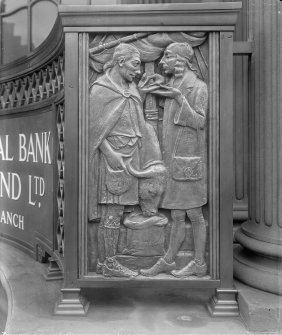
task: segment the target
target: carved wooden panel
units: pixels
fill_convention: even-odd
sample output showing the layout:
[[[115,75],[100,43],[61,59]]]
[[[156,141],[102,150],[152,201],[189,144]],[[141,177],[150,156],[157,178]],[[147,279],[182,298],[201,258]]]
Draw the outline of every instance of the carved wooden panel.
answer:
[[[174,32],[170,33],[103,34],[89,34],[89,57],[80,49],[82,96],[87,97],[81,99],[82,152],[86,150],[89,163],[84,181],[88,188],[88,194],[82,189],[81,212],[87,210],[89,222],[86,229],[82,227],[83,241],[87,235],[87,246],[82,257],[81,274],[100,278],[135,277],[141,280],[158,278],[169,279],[217,279],[219,275],[218,234],[218,166],[219,162],[218,123],[219,51],[218,34]],[[123,155],[130,157],[131,162],[124,167],[116,168],[112,159],[113,154],[107,155],[107,150],[121,152],[126,146],[120,143],[127,137],[131,139],[133,150],[137,150],[136,144],[141,141],[140,157],[134,162],[135,156],[128,151]],[[160,90],[169,90],[170,86],[178,92],[181,99],[180,105],[171,105],[173,100]],[[118,63],[119,57],[125,57],[126,53],[132,54],[125,63],[125,70]],[[85,48],[88,40],[88,34],[81,34],[80,46]],[[83,87],[85,78],[89,78],[90,93]],[[147,155],[152,157],[146,162],[137,161]],[[115,70],[124,81],[115,81]],[[121,111],[119,104],[132,106]],[[131,112],[137,108],[139,121]],[[169,69],[171,58],[176,58],[173,67]],[[115,172],[123,169],[126,174],[120,176]],[[175,113],[174,121],[168,118],[169,113]],[[96,110],[105,112],[96,116]],[[110,143],[110,150],[103,147]],[[85,71],[89,63],[89,72]],[[175,83],[170,79],[174,76]],[[116,118],[115,113],[121,115]]]
[[[143,286],[148,287],[175,285],[185,287],[217,287],[217,294],[210,304],[210,312],[217,315],[237,315],[238,311],[233,284],[232,256],[233,152],[233,32],[240,4],[218,3],[190,4],[145,5],[101,6],[60,6],[60,14],[65,33],[66,72],[65,85],[65,255],[64,259],[66,268],[63,295],[56,307],[57,314],[76,313],[80,315],[86,313],[87,305],[82,299],[75,306],[66,306],[74,298],[78,301],[79,287]]]

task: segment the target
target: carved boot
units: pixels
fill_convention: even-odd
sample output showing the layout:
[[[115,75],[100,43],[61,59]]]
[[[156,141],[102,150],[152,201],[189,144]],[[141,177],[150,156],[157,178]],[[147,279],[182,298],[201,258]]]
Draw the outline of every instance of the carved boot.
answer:
[[[138,273],[127,268],[119,263],[115,258],[111,257],[112,258],[107,258],[104,263],[103,270],[103,275],[106,277],[134,277],[138,275]]]
[[[155,276],[160,273],[169,273],[176,268],[176,266],[175,262],[171,263],[167,263],[164,258],[160,258],[157,263],[152,266],[151,268],[147,269],[142,269],[140,270],[140,274],[144,276]]]
[[[179,270],[175,270],[171,272],[172,275],[179,278],[188,277],[193,275],[196,276],[201,277],[206,275],[207,271],[207,264],[205,263],[201,264],[201,265],[196,263],[195,260],[192,260],[183,268]]]

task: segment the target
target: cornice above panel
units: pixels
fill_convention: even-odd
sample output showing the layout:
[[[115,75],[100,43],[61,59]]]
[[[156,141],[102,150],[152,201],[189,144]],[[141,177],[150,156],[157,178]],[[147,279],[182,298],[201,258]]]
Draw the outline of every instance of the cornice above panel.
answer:
[[[92,31],[101,30],[101,26],[106,30],[117,30],[125,26],[132,31],[147,31],[150,29],[155,31],[169,27],[169,31],[189,26],[199,30],[208,30],[212,31],[221,30],[224,26],[226,30],[233,30],[237,19],[237,14],[242,7],[241,2],[225,2],[227,3],[215,2],[217,3],[177,4],[139,5],[97,6],[59,6],[59,11],[65,31]]]

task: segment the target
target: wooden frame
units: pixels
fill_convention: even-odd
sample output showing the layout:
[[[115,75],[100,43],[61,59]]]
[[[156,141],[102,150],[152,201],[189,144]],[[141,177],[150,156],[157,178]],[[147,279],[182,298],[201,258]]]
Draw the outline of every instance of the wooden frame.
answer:
[[[206,3],[204,4],[165,4],[161,7],[152,5],[92,6],[60,6],[59,9],[65,33],[65,106],[66,110],[65,127],[65,162],[66,166],[65,195],[65,277],[61,300],[56,304],[55,313],[66,315],[84,315],[87,311],[88,305],[81,299],[79,287],[141,287],[151,287],[171,285],[171,280],[161,280],[149,278],[145,280],[131,279],[94,279],[86,273],[87,219],[87,193],[88,131],[87,127],[88,101],[88,33],[102,32],[183,31],[209,31],[209,91],[210,95],[209,112],[209,200],[210,246],[214,252],[210,252],[211,280],[177,280],[177,285],[188,288],[197,287],[205,287],[216,288],[216,294],[209,305],[210,312],[214,315],[238,315],[238,308],[236,300],[236,292],[233,288],[233,220],[232,212],[233,176],[233,34],[237,13],[241,6],[241,3]]]

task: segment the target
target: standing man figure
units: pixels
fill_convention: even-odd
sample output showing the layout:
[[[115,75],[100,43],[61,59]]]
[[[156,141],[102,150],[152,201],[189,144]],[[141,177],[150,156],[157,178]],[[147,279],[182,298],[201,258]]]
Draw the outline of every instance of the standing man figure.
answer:
[[[135,170],[139,171],[158,164],[162,164],[161,155],[158,139],[152,126],[146,123],[144,118],[141,97],[134,81],[135,77],[140,74],[140,55],[138,49],[128,44],[122,43],[115,48],[112,60],[104,65],[105,73],[91,86],[90,97],[89,130],[90,134],[89,141],[90,154],[89,171],[89,222],[99,222],[98,233],[98,248],[99,260],[97,265],[96,272],[108,277],[127,277],[136,276],[137,273],[120,264],[116,259],[116,255],[119,235],[120,225],[124,210],[124,206],[139,204],[139,181],[137,177],[131,174],[127,164]]]
[[[206,226],[201,207],[207,203],[207,156],[206,133],[206,116],[208,105],[208,94],[207,85],[197,77],[192,64],[194,53],[192,47],[187,43],[172,43],[166,49],[160,63],[163,68],[166,78],[166,85],[159,84],[157,89],[153,82],[158,83],[163,81],[160,75],[156,74],[146,80],[151,83],[143,90],[165,97],[163,125],[163,157],[165,165],[169,172],[169,176],[160,207],[171,210],[172,224],[169,246],[165,256],[149,269],[141,270],[141,274],[147,276],[154,276],[165,271],[177,277],[185,277],[193,275],[204,276],[207,272],[207,265],[205,260]],[[191,221],[195,248],[194,253],[194,259],[187,264],[183,269],[176,270],[175,258],[185,237],[185,220],[186,214]]]

